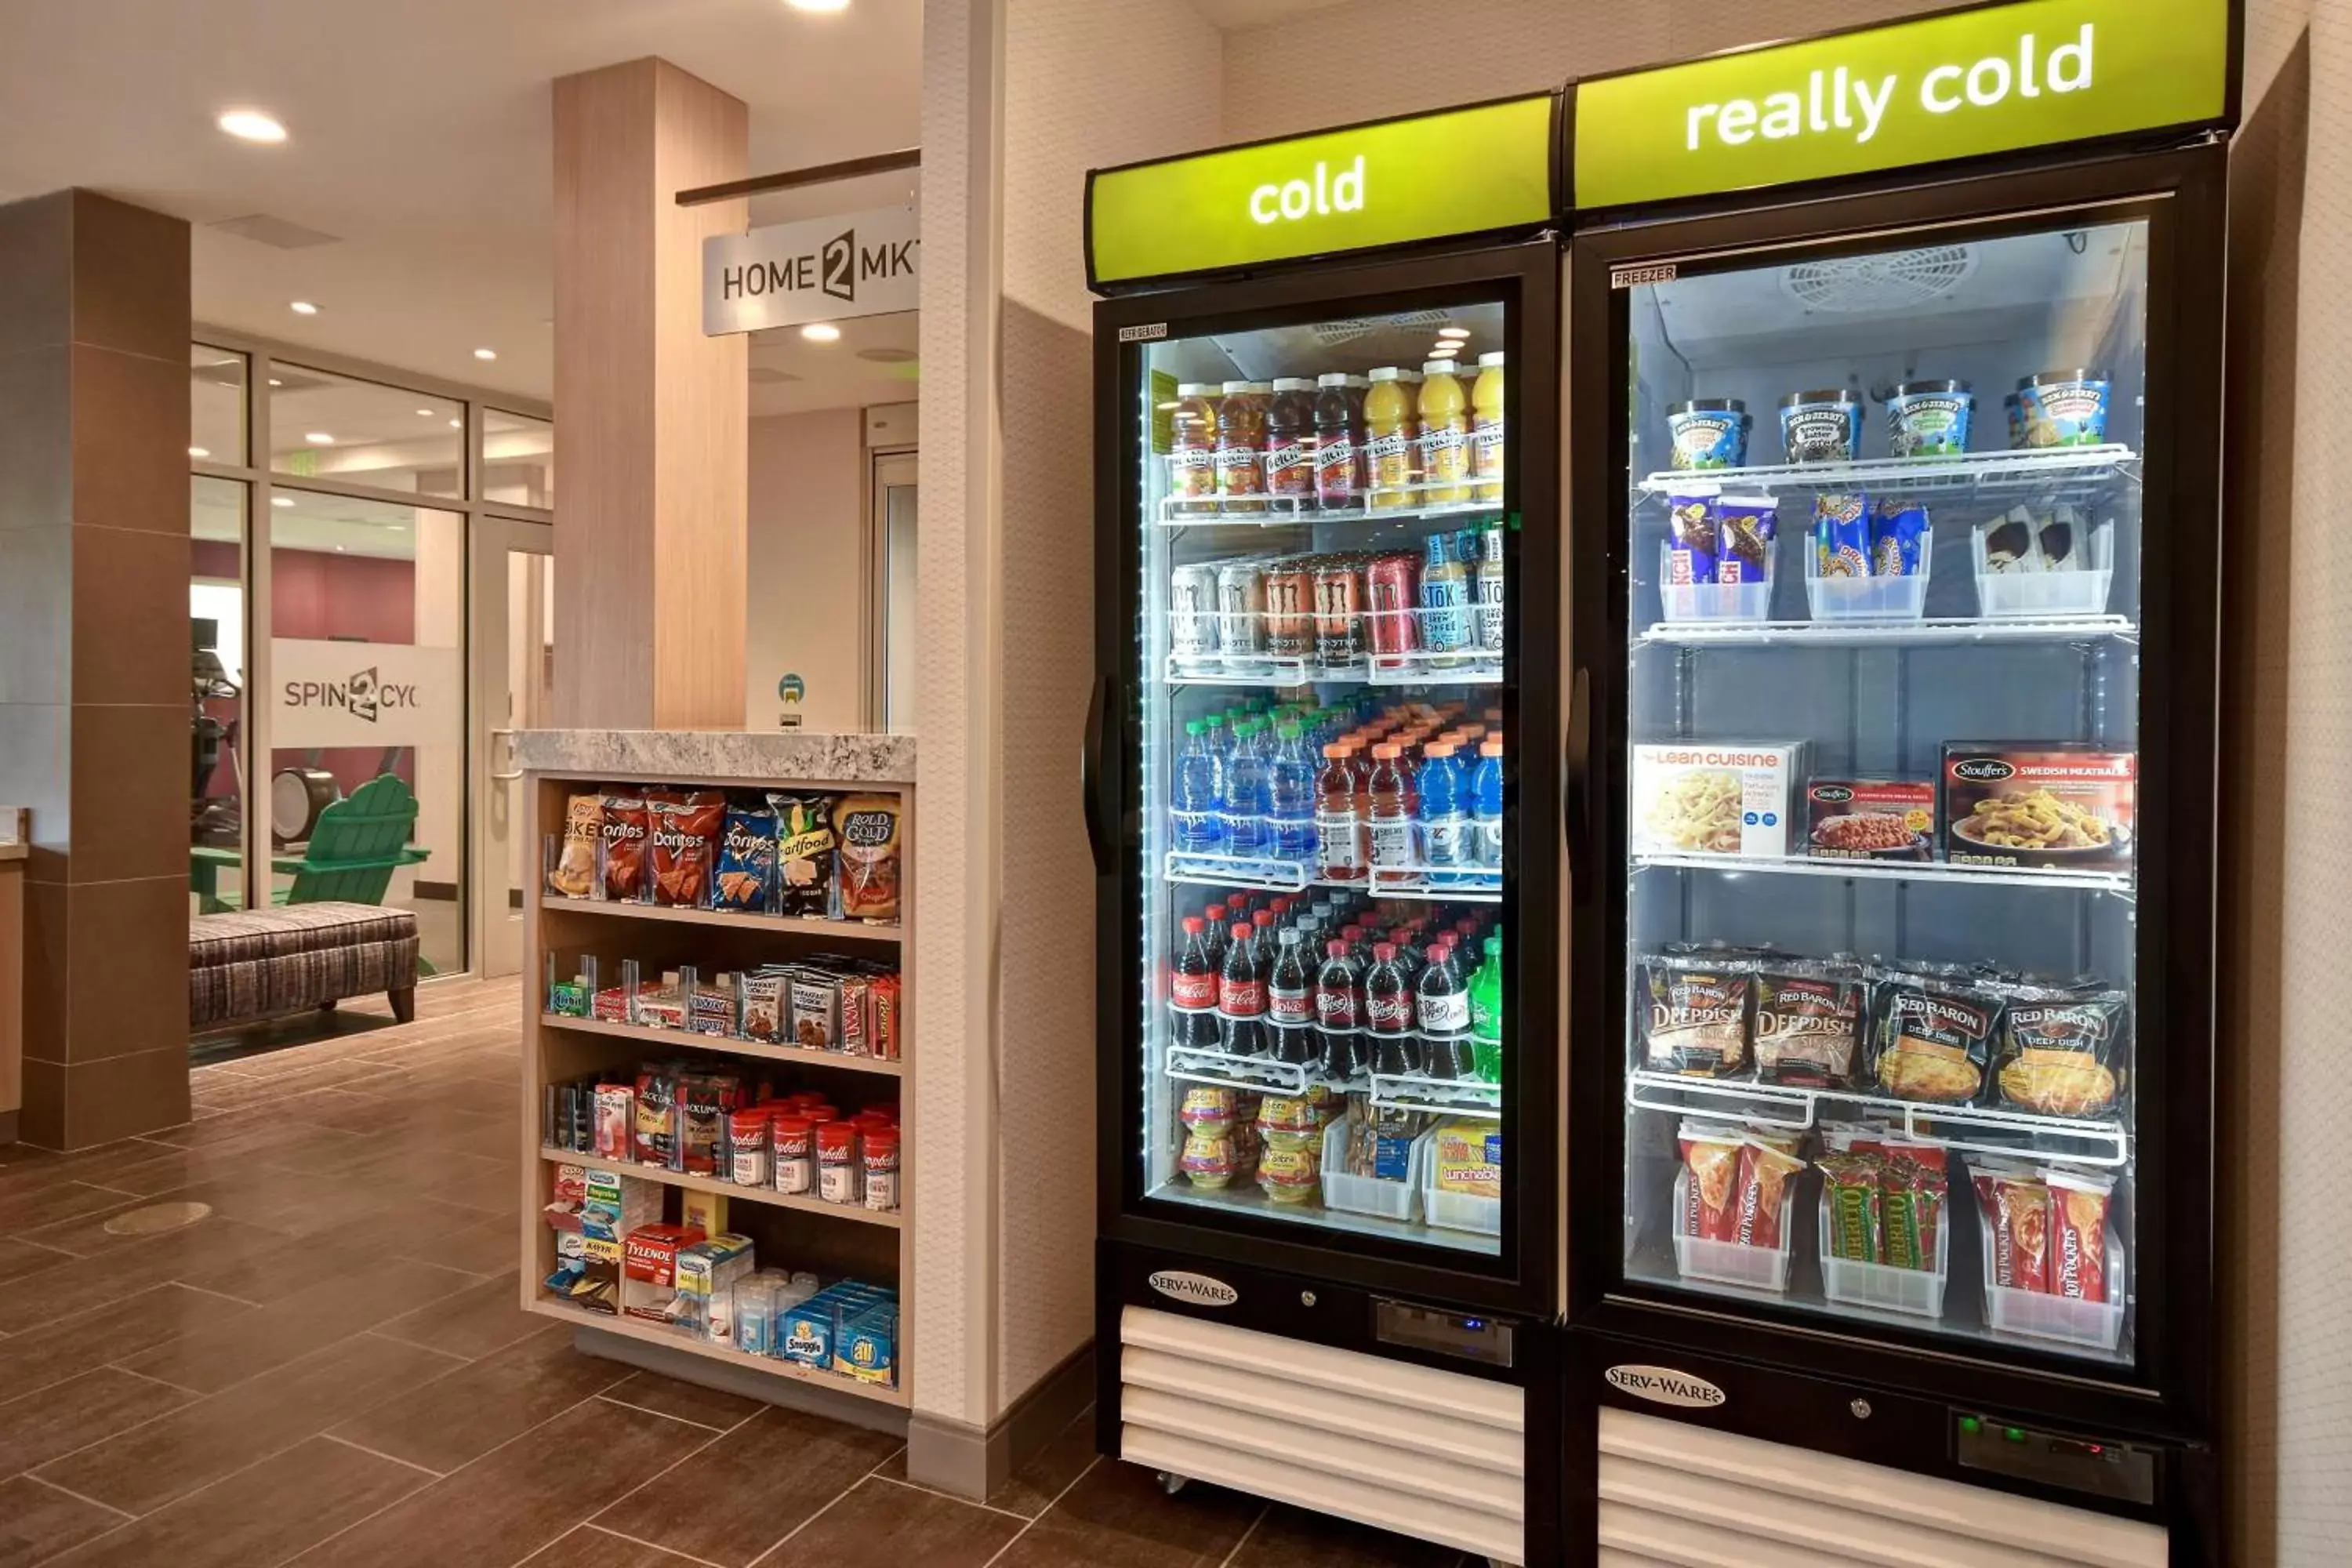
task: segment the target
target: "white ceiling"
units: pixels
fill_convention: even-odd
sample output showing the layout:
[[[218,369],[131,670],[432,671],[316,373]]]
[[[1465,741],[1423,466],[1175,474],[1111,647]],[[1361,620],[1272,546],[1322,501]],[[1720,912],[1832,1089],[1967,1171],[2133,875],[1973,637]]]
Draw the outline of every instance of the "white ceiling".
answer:
[[[1349,0],[1191,0],[1192,7],[1212,24],[1225,31],[1237,31],[1269,25],[1316,11],[1329,9],[1347,4]]]
[[[194,315],[201,321],[541,399],[551,396],[551,82],[559,76],[657,54],[750,104],[752,172],[802,167],[915,145],[919,139],[920,0],[856,0],[843,15],[806,15],[773,0],[213,0],[198,5],[124,0],[0,0],[0,96],[9,124],[0,142],[0,200],[79,184],[187,218],[194,224]],[[904,174],[761,201],[754,223],[904,199]],[[204,226],[259,213],[338,237],[335,244],[281,250]],[[287,125],[290,140],[277,148],[239,143],[214,128],[222,110],[261,108]],[[826,404],[901,400],[911,395],[899,381],[887,397],[841,395]],[[290,313],[295,298],[320,304],[315,318]],[[835,354],[859,376],[885,369]],[[495,363],[474,359],[476,346],[497,349]]]

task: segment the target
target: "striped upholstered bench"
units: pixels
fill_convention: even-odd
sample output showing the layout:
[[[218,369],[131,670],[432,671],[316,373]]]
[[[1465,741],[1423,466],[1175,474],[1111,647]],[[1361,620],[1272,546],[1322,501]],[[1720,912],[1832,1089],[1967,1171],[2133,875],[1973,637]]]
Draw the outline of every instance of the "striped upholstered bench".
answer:
[[[191,917],[189,994],[191,1032],[222,1028],[281,1014],[331,1007],[342,999],[386,992],[394,1017],[404,1023],[414,1016],[414,992],[418,972],[418,935],[415,916],[409,910],[368,904],[327,901]]]

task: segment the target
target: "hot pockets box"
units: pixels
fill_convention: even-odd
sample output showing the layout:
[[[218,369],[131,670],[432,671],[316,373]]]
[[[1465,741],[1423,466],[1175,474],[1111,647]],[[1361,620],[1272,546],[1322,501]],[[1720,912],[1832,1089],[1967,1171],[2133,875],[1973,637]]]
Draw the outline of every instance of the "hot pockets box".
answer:
[[[1942,777],[1945,858],[1954,864],[2105,871],[2130,870],[2136,856],[2137,753],[2054,744],[1953,742],[1944,748]]]
[[[1790,823],[1796,782],[1802,777],[1807,747],[1803,742],[1727,742],[1637,745],[1633,748],[1632,827],[1635,851],[1653,854],[1710,854],[1759,858],[1786,858],[1790,848]]]

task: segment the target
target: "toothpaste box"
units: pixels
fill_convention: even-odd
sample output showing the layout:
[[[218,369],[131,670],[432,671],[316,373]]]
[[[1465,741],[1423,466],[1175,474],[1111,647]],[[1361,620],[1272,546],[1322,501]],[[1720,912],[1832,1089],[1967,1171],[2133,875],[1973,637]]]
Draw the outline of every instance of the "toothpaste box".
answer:
[[[1682,742],[1633,746],[1630,826],[1633,850],[1638,854],[1786,858],[1791,846],[1790,817],[1799,782],[1804,777],[1808,745],[1801,741],[1772,742]]]

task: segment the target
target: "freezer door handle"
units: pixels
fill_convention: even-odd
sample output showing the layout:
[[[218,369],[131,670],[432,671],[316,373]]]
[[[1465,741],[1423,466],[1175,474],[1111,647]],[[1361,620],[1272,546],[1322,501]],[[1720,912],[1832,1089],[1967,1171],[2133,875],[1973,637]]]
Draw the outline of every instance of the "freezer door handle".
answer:
[[[1584,845],[1589,824],[1588,772],[1589,768],[1591,710],[1589,671],[1580,665],[1572,676],[1566,727],[1564,769],[1564,827],[1568,837],[1571,870],[1578,854]]]
[[[1082,749],[1081,768],[1085,821],[1091,853],[1098,874],[1108,874],[1108,838],[1101,798],[1104,732],[1112,683],[1109,676],[1099,676],[1090,695]]]

